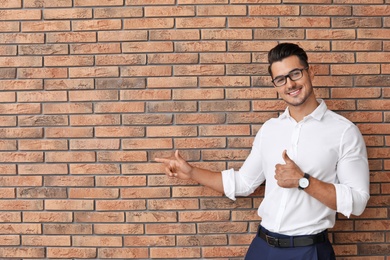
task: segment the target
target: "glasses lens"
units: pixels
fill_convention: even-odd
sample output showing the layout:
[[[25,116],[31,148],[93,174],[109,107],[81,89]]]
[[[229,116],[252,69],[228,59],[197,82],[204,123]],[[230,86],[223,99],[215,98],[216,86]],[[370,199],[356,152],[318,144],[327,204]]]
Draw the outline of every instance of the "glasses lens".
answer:
[[[289,76],[291,80],[297,80],[301,78],[302,76],[303,75],[301,70],[297,69],[298,70],[294,70],[289,73]]]
[[[285,84],[286,82],[286,77],[282,76],[278,77],[276,77],[273,81],[276,87],[277,86],[281,86]]]

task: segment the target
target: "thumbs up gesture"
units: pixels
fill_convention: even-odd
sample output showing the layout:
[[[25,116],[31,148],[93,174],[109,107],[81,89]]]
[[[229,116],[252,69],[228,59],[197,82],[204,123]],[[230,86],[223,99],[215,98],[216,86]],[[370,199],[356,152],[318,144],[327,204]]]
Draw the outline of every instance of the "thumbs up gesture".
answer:
[[[300,185],[298,183],[300,178],[302,178],[304,174],[301,170],[291,158],[287,155],[287,151],[285,149],[282,154],[282,157],[285,163],[286,164],[276,164],[275,167],[275,179],[277,180],[277,184],[281,187],[286,188],[296,188]]]

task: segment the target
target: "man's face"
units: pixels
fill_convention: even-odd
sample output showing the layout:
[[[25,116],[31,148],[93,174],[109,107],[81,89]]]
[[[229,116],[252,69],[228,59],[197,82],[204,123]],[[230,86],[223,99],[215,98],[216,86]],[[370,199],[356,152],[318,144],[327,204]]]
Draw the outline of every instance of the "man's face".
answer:
[[[310,69],[303,69],[306,68],[302,64],[297,56],[291,56],[281,60],[283,61],[274,62],[271,67],[272,74],[274,80],[279,77],[284,76],[290,74],[293,78],[294,70],[302,69],[302,77],[294,81],[287,77],[284,85],[275,88],[280,96],[288,105],[295,106],[299,106],[304,104],[310,97],[315,99],[313,91],[312,82],[313,75]]]

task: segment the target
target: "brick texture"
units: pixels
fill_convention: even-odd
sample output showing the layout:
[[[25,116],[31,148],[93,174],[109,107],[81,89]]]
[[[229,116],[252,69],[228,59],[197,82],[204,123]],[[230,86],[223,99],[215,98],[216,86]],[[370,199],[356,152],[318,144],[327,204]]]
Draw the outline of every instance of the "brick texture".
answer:
[[[190,181],[182,181],[165,177],[163,166],[154,162],[154,157],[171,155],[174,149],[180,149],[183,156],[195,165],[217,171],[230,167],[239,168],[249,152],[255,134],[266,120],[277,116],[285,107],[272,87],[267,71],[267,51],[277,43],[287,41],[301,44],[308,51],[309,59],[316,73],[314,84],[317,95],[326,100],[330,108],[350,119],[361,129],[367,144],[371,174],[371,197],[364,215],[348,219],[340,215],[329,235],[339,260],[388,260],[390,244],[390,195],[390,2],[382,0],[361,1],[351,0],[318,1],[194,0],[1,0],[0,40],[0,259],[242,259],[260,220],[255,211],[264,195],[264,185],[249,197],[231,201],[220,194]]]

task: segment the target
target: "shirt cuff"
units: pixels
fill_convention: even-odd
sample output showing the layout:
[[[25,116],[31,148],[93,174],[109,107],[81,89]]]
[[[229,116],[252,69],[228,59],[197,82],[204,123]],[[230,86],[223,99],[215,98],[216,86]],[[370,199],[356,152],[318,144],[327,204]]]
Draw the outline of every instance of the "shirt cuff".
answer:
[[[230,170],[226,170],[222,171],[222,177],[223,185],[225,196],[226,196],[230,199],[235,201],[236,200],[235,195],[235,173],[234,169],[228,169]]]
[[[338,212],[349,218],[352,212],[353,208],[353,202],[351,189],[348,186],[340,184],[334,184],[336,190],[336,194],[337,212]]]

